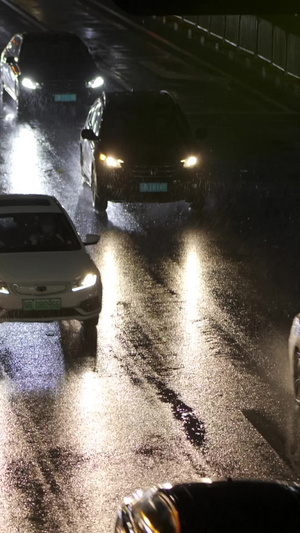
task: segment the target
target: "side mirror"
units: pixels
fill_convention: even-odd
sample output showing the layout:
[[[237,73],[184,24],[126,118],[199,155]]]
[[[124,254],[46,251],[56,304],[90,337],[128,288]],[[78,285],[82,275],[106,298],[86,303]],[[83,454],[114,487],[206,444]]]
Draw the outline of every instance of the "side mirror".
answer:
[[[82,139],[90,140],[91,141],[95,141],[99,140],[98,136],[96,136],[94,132],[92,130],[88,129],[84,129],[81,131],[81,135]]]
[[[96,234],[87,234],[84,242],[82,243],[86,246],[89,245],[93,245],[98,243],[100,239],[100,235]]]
[[[13,65],[17,63],[16,62],[14,56],[4,56],[6,57],[6,61],[9,65]]]
[[[207,128],[205,127],[200,127],[202,128],[197,128],[195,132],[195,139],[200,140],[206,137],[207,135]]]

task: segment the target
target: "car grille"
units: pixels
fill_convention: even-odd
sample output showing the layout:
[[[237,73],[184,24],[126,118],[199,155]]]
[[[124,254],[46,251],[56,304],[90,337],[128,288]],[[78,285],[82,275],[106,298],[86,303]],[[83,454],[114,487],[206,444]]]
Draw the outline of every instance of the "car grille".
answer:
[[[174,179],[179,169],[178,165],[161,165],[157,166],[141,165],[136,165],[132,167],[132,175],[134,179],[140,180],[155,181],[159,180],[170,181]]]
[[[77,80],[71,79],[59,79],[57,80],[50,80],[49,82],[45,83],[44,87],[49,91],[53,93],[74,92],[82,90],[84,86],[83,83]]]
[[[53,294],[57,294],[65,292],[68,288],[68,284],[48,285],[42,283],[38,283],[34,285],[24,284],[16,284],[15,282],[12,286],[13,293],[14,292],[21,295],[28,295],[28,296],[32,295],[47,296]]]

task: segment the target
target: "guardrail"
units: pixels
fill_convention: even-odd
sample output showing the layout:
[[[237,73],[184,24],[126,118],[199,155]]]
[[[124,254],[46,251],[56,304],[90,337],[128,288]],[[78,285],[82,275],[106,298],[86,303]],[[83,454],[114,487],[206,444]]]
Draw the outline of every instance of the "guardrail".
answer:
[[[295,78],[300,79],[300,36],[288,32],[266,20],[253,15],[202,15],[200,16],[172,16],[175,25],[179,23],[185,23],[189,26],[189,31],[204,32],[208,35],[221,40],[231,46],[257,57],[287,74]]]

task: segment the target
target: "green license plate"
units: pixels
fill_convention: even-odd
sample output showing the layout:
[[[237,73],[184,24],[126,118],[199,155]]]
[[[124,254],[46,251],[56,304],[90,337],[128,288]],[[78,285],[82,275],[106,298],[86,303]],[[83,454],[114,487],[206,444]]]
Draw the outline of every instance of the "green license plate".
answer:
[[[57,102],[75,102],[76,100],[76,94],[54,94],[54,101]]]
[[[61,309],[61,299],[59,298],[53,299],[55,298],[52,298],[48,299],[24,299],[22,302],[22,309],[25,311],[30,311],[57,310]]]
[[[143,193],[156,193],[167,192],[168,190],[168,184],[166,183],[156,183],[152,182],[150,183],[140,183],[139,187],[139,191]]]

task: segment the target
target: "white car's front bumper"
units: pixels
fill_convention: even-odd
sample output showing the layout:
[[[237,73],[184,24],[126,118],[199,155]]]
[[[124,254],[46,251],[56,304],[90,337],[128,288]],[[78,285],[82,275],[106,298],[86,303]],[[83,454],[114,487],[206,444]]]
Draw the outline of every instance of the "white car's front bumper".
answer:
[[[99,281],[92,287],[86,288],[73,292],[70,283],[54,284],[56,285],[46,284],[18,284],[8,285],[9,290],[9,294],[0,294],[0,322],[42,322],[66,320],[78,320],[80,321],[98,316],[101,311],[102,305],[102,289],[101,282]]]

